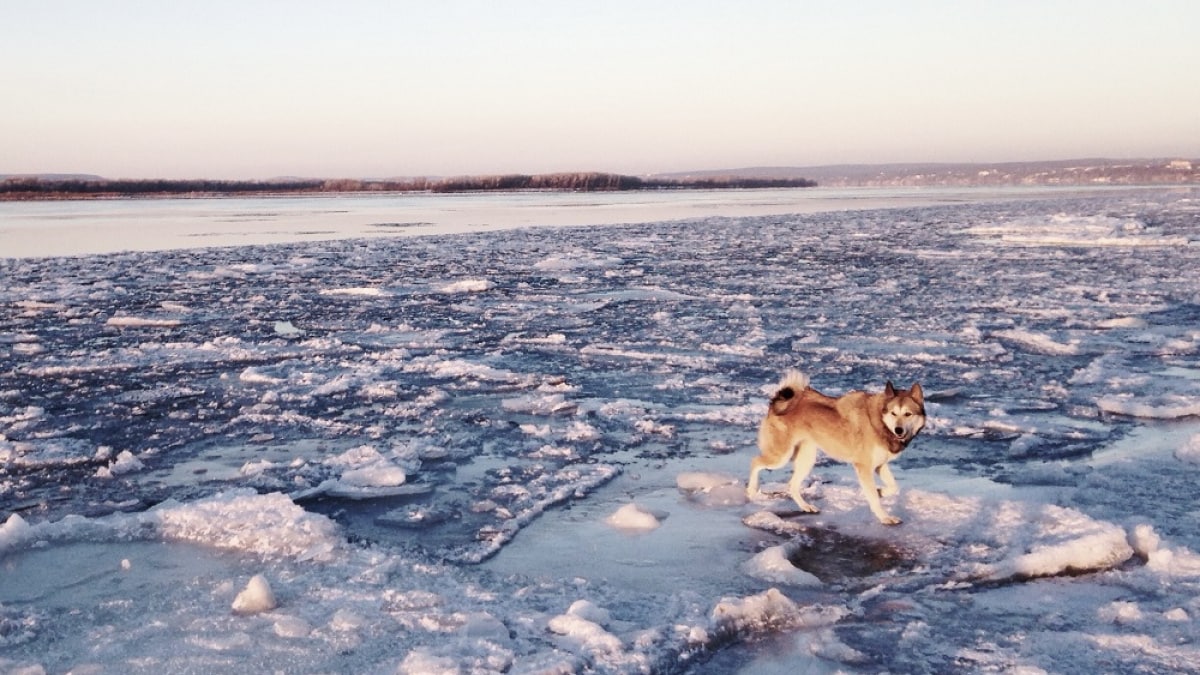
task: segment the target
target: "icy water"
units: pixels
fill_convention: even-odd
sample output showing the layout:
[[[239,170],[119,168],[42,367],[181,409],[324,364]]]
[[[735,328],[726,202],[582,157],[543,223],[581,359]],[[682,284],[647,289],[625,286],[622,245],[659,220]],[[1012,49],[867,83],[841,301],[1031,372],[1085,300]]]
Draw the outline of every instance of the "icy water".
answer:
[[[719,215],[761,215],[936,204],[985,198],[995,200],[1077,193],[1077,188],[994,188],[969,191],[958,189],[811,189],[641,191],[606,193],[534,192],[459,194],[375,194],[230,198],[200,198],[0,203],[0,257],[34,257],[248,245],[493,231],[525,226],[576,226],[663,221]]]
[[[830,191],[822,205],[780,191],[639,206],[629,197],[516,196],[420,202],[428,218],[380,201],[270,200],[98,204],[90,217],[69,205],[1,207],[0,310],[0,670],[99,672],[720,672],[1183,671],[1200,669],[1200,492],[1200,189],[893,194]],[[787,472],[764,473],[768,496],[747,504],[742,490],[770,387],[788,367],[801,367],[827,393],[923,383],[931,424],[895,464],[902,494],[884,501],[905,524],[884,528],[868,511],[849,468],[821,461],[806,494],[823,512],[802,516],[781,493]],[[100,234],[72,257],[29,234],[39,216],[52,231]],[[216,211],[259,217],[202,238]],[[264,599],[246,585],[257,574],[269,582],[274,602],[244,604]],[[236,228],[259,228],[270,243],[240,242]]]

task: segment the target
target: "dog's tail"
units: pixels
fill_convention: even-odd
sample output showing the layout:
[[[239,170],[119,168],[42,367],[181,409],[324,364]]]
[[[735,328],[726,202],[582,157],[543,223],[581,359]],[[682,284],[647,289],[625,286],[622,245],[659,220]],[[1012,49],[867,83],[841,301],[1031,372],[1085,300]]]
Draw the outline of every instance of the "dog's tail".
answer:
[[[790,409],[795,400],[809,385],[809,377],[798,370],[792,369],[785,373],[770,401],[770,412],[777,415],[782,415]]]

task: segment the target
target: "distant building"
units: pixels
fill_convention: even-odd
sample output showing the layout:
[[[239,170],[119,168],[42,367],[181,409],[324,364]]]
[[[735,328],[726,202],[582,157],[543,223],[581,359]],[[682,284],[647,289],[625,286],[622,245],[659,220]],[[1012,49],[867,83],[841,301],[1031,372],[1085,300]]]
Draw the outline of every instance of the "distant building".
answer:
[[[1192,162],[1185,160],[1174,160],[1168,163],[1168,168],[1172,170],[1187,171],[1191,171],[1193,168]]]

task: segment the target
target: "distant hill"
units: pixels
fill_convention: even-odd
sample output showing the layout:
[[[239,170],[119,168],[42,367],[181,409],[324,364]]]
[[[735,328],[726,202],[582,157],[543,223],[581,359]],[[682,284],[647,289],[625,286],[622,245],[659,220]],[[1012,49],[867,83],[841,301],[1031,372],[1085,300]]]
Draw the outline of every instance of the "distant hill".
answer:
[[[872,187],[905,186],[969,186],[1137,184],[1200,184],[1200,159],[1152,159],[1120,160],[1092,158],[1084,159],[1032,162],[982,163],[906,163],[871,165],[832,165],[801,167],[755,167],[660,174],[664,179],[689,180],[746,178],[780,180],[804,177],[827,187],[860,186]]]

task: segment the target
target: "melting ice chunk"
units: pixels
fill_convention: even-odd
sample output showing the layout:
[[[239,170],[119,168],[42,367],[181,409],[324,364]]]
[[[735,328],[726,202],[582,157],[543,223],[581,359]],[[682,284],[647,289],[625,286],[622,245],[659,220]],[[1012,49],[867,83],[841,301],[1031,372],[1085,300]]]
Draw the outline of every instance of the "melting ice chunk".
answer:
[[[276,608],[277,604],[274,594],[268,582],[264,576],[260,574],[251,578],[246,587],[236,597],[232,605],[233,612],[240,615],[250,615],[272,610]]]
[[[656,529],[660,526],[661,519],[666,517],[665,513],[651,511],[632,503],[622,506],[605,520],[610,526],[622,530],[634,532],[644,532]]]
[[[790,549],[788,543],[767,548],[742,564],[741,568],[743,572],[752,577],[773,583],[801,586],[820,586],[821,582],[816,576],[793,565],[789,558]]]
[[[274,330],[277,335],[287,338],[292,338],[304,336],[304,331],[296,327],[289,321],[276,321],[274,324]]]

